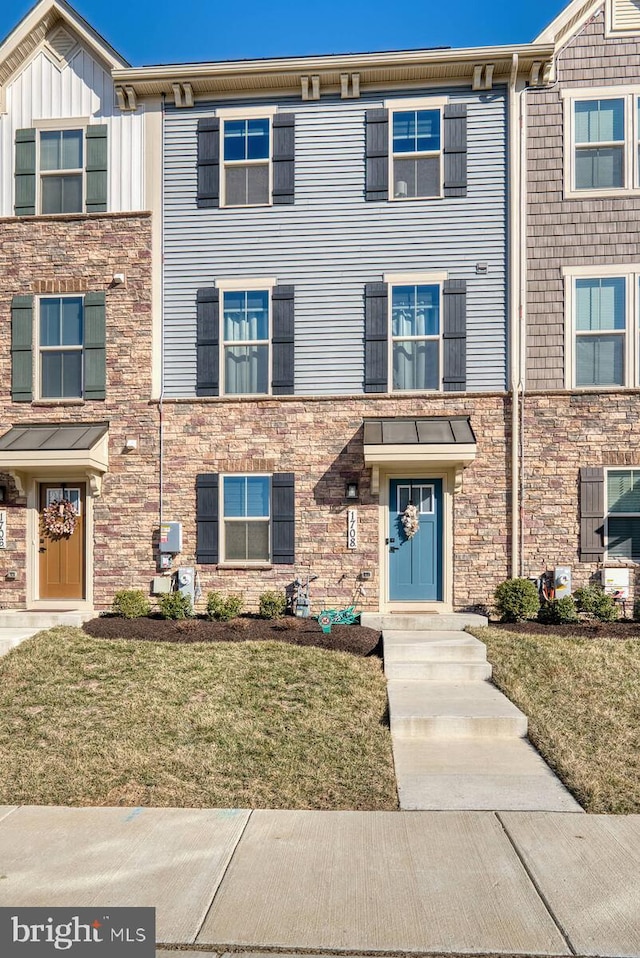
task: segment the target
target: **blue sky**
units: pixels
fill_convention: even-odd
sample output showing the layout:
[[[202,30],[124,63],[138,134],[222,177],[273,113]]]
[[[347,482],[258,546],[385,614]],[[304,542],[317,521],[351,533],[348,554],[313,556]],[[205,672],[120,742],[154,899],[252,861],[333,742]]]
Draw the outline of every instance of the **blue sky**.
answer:
[[[535,3],[459,0],[452,2],[429,0],[399,7],[376,0],[325,0],[319,3],[295,3],[289,0],[249,0],[229,6],[213,0],[131,0],[121,4],[111,0],[75,0],[74,7],[133,65],[382,50],[443,46],[464,47],[530,42],[566,5],[556,0],[539,0]],[[33,5],[29,0],[5,0],[0,5],[0,37],[4,37]]]

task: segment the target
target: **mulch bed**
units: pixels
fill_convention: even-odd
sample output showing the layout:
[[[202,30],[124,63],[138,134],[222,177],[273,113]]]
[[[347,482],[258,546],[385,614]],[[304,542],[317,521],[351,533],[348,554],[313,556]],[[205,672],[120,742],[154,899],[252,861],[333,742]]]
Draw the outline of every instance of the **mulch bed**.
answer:
[[[640,623],[629,620],[606,622],[588,620],[570,624],[545,625],[535,621],[508,623],[491,622],[491,627],[517,633],[532,634],[543,634],[547,632],[558,635],[581,636],[585,638],[612,639],[640,639]]]
[[[277,641],[304,646],[315,646],[320,648],[347,652],[359,656],[382,655],[381,637],[379,631],[355,625],[334,625],[330,634],[324,634],[316,620],[287,616],[278,620],[264,620],[256,616],[244,615],[229,622],[217,622],[198,617],[185,620],[166,620],[153,616],[129,620],[111,615],[104,615],[86,622],[83,627],[85,632],[95,638],[186,643],[205,642]]]

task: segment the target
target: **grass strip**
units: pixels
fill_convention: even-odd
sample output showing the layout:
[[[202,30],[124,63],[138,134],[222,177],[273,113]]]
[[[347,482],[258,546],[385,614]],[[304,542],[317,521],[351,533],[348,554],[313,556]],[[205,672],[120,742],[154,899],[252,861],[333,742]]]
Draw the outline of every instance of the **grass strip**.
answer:
[[[94,639],[77,629],[60,627],[38,634],[0,660],[0,804],[27,803],[33,804],[344,809],[392,809],[398,807],[389,734],[386,717],[386,690],[380,660],[313,648],[304,648],[275,642],[183,645]]]

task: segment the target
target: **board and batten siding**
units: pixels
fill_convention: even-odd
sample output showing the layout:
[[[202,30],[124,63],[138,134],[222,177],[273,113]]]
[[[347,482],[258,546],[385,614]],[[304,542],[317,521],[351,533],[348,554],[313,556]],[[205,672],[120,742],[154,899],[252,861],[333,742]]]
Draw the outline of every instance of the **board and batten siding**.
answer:
[[[506,361],[505,249],[506,245],[506,122],[504,93],[496,89],[490,97],[450,90],[450,101],[468,104],[468,195],[462,198],[392,202],[365,202],[365,110],[382,106],[388,95],[368,96],[350,102],[330,97],[314,102],[284,99],[276,103],[281,111],[295,113],[295,204],[245,209],[196,209],[197,119],[213,115],[216,103],[203,103],[190,110],[168,108],[165,120],[164,243],[165,268],[164,313],[165,390],[168,397],[194,397],[196,378],[196,291],[226,277],[277,277],[277,283],[295,286],[295,393],[302,396],[362,393],[364,373],[364,286],[382,279],[383,273],[448,270],[449,278],[467,280],[467,390],[505,389]],[[476,274],[477,262],[487,263],[487,275]],[[419,95],[417,91],[403,91],[402,97]]]
[[[37,120],[89,117],[91,123],[107,124],[108,129],[108,209],[111,213],[145,210],[143,149],[144,145],[144,118],[142,106],[134,113],[121,113],[115,102],[114,86],[109,72],[83,48],[79,47],[66,64],[56,64],[41,50],[8,85],[6,92],[7,113],[0,115],[0,169],[13,173],[15,132],[19,129],[31,128]],[[4,173],[0,187],[0,216],[14,215],[13,176]]]

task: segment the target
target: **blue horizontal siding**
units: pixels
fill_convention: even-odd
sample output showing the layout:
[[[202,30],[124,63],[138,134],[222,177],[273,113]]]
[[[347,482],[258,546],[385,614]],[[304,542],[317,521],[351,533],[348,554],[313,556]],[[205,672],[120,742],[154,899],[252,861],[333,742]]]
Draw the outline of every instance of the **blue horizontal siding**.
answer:
[[[296,287],[295,393],[302,395],[358,393],[363,387],[364,283],[380,281],[384,272],[447,270],[451,279],[467,279],[468,296],[467,389],[474,390],[504,389],[506,378],[505,246],[506,240],[506,140],[505,97],[496,90],[490,100],[456,90],[450,99],[468,104],[468,196],[463,198],[382,203],[364,202],[365,109],[381,106],[388,95],[345,101],[330,97],[317,102],[279,101],[279,108],[296,113],[296,195],[294,206],[199,211],[196,206],[196,128],[199,117],[210,115],[216,104],[199,104],[192,110],[168,109],[165,125],[164,253],[165,259],[165,387],[167,396],[186,397],[195,395],[196,363],[195,291],[219,278],[275,276],[280,283]],[[475,262],[488,263],[487,275],[476,275]],[[405,90],[402,97],[420,95]]]

